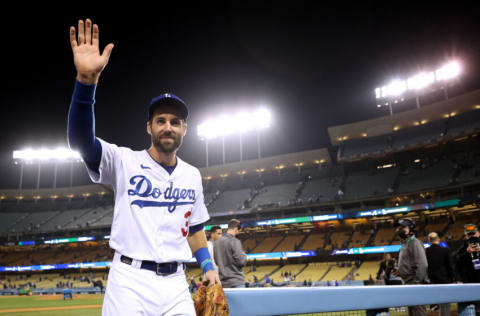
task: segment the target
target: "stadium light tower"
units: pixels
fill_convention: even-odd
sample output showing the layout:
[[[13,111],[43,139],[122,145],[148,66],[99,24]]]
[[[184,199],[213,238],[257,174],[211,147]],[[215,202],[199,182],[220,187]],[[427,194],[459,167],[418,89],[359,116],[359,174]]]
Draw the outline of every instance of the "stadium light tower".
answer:
[[[456,79],[459,77],[462,72],[462,68],[459,62],[455,61],[452,61],[433,71],[422,72],[407,79],[396,79],[392,81],[387,85],[375,88],[375,94],[377,102],[377,107],[388,106],[390,111],[390,115],[393,115],[393,111],[392,104],[396,104],[402,102],[406,99],[415,98],[416,100],[417,108],[420,108],[419,95],[438,90],[443,89],[445,97],[448,100],[448,85],[454,84]]]
[[[23,174],[25,164],[29,164],[38,163],[36,189],[39,190],[40,180],[41,164],[51,161],[54,161],[54,177],[53,188],[56,188],[58,163],[65,162],[70,162],[70,186],[72,186],[73,178],[73,162],[77,162],[81,161],[81,157],[79,153],[68,148],[59,148],[55,149],[48,149],[32,150],[34,149],[17,150],[13,152],[13,158],[16,164],[20,163],[21,168],[20,173],[19,190],[22,190]]]
[[[208,145],[210,140],[222,137],[222,160],[225,165],[225,137],[234,134],[239,134],[240,157],[240,161],[243,161],[243,134],[253,131],[256,131],[257,135],[257,152],[258,158],[261,158],[261,149],[260,134],[262,130],[271,126],[271,113],[265,107],[261,107],[256,110],[251,112],[240,112],[233,115],[225,114],[213,119],[209,119],[203,123],[197,126],[197,134],[206,144],[206,165],[208,168]]]

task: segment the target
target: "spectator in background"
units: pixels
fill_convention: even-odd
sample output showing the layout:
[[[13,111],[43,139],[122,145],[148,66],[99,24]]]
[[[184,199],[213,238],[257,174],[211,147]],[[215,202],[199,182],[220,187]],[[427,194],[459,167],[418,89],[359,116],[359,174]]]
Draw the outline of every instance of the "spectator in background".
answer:
[[[218,273],[218,267],[215,262],[214,255],[214,242],[216,242],[222,235],[222,228],[219,226],[213,226],[210,231],[209,238],[207,242],[207,246],[211,257],[212,258],[212,262],[214,266],[215,271]]]
[[[464,226],[464,235],[465,243],[457,252],[455,256],[457,270],[461,282],[466,283],[480,283],[480,233],[476,224],[468,224]],[[477,310],[480,306],[480,300],[475,302],[466,302],[458,303],[458,314],[462,316],[465,315],[470,315],[468,306],[472,304],[476,306]]]
[[[241,242],[236,237],[241,232],[241,225],[240,221],[236,219],[229,220],[227,232],[214,243],[214,258],[219,270],[219,275],[223,288],[236,288],[245,287],[245,276],[241,268],[247,264],[247,255],[243,252]]]
[[[190,279],[190,285],[189,287],[190,293],[195,293],[197,290],[198,289],[193,276]]]
[[[268,274],[265,274],[264,283],[265,286],[270,286],[272,284],[272,280],[270,278]]]
[[[401,285],[402,283],[401,279],[394,273],[398,268],[396,260],[392,257],[390,253],[385,253],[384,255],[384,259],[381,263],[376,277],[377,280],[383,280],[386,285]]]
[[[399,253],[398,274],[405,284],[424,284],[427,279],[427,269],[428,265],[424,247],[422,242],[415,237],[415,230],[414,232],[415,225],[414,221],[406,218],[397,220],[394,225],[396,228],[398,234],[402,241],[402,246]],[[422,305],[408,307],[409,316],[426,316],[426,307]]]
[[[430,283],[435,284],[444,284],[453,283],[455,278],[451,254],[448,248],[441,247],[439,244],[440,242],[440,238],[436,232],[431,232],[428,236],[428,241],[432,244],[426,251],[428,266],[427,270]],[[440,316],[446,316],[450,315],[450,304],[439,304],[440,310]]]

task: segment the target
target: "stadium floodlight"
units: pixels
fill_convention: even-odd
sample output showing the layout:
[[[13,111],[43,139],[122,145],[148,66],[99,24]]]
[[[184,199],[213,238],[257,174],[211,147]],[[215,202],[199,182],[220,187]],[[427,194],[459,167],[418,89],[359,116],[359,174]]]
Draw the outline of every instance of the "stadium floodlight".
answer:
[[[43,148],[38,150],[31,149],[19,150],[13,151],[13,157],[16,165],[20,160],[20,171],[19,190],[22,190],[24,166],[24,164],[28,164],[38,162],[37,181],[36,189],[39,190],[40,182],[40,176],[41,164],[45,162],[53,161],[55,165],[53,188],[56,188],[57,174],[57,164],[63,162],[68,162],[81,161],[82,159],[79,153],[68,148],[47,149]],[[73,163],[70,167],[70,187],[72,186],[73,176]]]
[[[223,163],[225,163],[225,136],[235,134],[239,134],[240,138],[240,160],[242,161],[243,150],[242,145],[242,134],[249,132],[256,131],[257,133],[257,137],[258,157],[261,158],[260,141],[260,131],[271,126],[272,116],[269,110],[265,107],[261,107],[251,112],[244,111],[233,114],[223,114],[216,118],[212,118],[197,126],[197,135],[206,142],[206,154],[207,168],[208,166],[208,141],[214,139],[222,137],[222,147]]]
[[[197,135],[202,138],[209,139],[214,139],[218,137],[218,132],[215,126],[215,122],[213,120],[209,120],[204,123],[197,126]]]
[[[271,123],[271,114],[268,110],[264,108],[259,109],[253,113],[253,123],[255,127],[257,130],[262,129],[269,128]]]
[[[448,98],[447,86],[444,82],[451,81],[461,75],[462,69],[460,62],[452,61],[439,68],[434,71],[430,71],[422,72],[407,79],[408,80],[399,79],[393,80],[390,84],[375,88],[374,93],[377,100],[377,107],[380,108],[384,105],[390,107],[390,114],[393,114],[392,103],[395,104],[405,100],[405,98],[416,98],[418,108],[420,107],[419,92],[423,90],[428,91],[440,90],[443,89],[445,94],[445,98]]]
[[[244,133],[264,129],[270,127],[272,119],[270,111],[265,108],[260,108],[252,112],[245,112],[247,111],[240,112],[234,115],[230,115],[224,114],[214,119],[209,119],[203,123],[197,126],[197,135],[203,139],[212,139],[237,133]]]
[[[457,62],[451,62],[438,69],[435,72],[437,82],[438,81],[447,80],[455,78],[459,76],[461,72],[461,68],[459,63]]]
[[[66,148],[59,148],[55,149],[48,149],[32,150],[34,149],[17,150],[13,152],[13,159],[20,160],[28,162],[37,161],[58,161],[56,162],[71,160],[81,160],[81,157],[79,153],[70,149]]]
[[[407,87],[406,81],[400,80],[394,80],[387,86],[388,94],[392,96],[399,96],[403,94],[406,91]]]
[[[418,90],[426,87],[433,83],[435,80],[435,76],[433,72],[424,72],[412,77],[407,80],[407,85],[409,90]]]

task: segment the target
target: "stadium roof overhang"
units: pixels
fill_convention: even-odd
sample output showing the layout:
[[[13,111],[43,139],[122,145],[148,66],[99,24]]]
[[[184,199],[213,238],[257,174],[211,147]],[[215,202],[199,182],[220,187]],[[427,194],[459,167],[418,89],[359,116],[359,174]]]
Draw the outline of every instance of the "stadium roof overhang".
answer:
[[[281,155],[259,159],[248,160],[240,162],[231,163],[223,165],[217,165],[206,168],[201,168],[200,171],[204,179],[223,177],[226,175],[239,175],[260,173],[284,169],[290,167],[304,167],[327,164],[331,161],[328,150],[325,148],[306,151]]]
[[[464,94],[439,102],[424,106],[418,109],[403,112],[388,116],[347,124],[329,127],[328,131],[330,139],[332,145],[337,146],[344,140],[358,139],[368,137],[372,137],[390,134],[395,131],[418,125],[419,123],[425,124],[469,111],[480,109],[480,89],[472,92]]]

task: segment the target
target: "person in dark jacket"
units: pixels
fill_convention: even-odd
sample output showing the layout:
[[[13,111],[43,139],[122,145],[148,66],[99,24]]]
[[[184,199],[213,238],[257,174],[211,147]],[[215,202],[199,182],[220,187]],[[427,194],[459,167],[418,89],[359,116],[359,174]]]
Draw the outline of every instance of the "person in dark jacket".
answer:
[[[397,230],[398,236],[402,239],[402,244],[399,255],[398,268],[398,275],[401,277],[404,284],[424,284],[427,279],[427,269],[428,265],[423,243],[415,237],[415,222],[411,219],[406,218],[404,219],[400,219],[393,224]],[[408,312],[409,316],[427,316],[425,305],[419,305],[417,306],[408,306]]]
[[[392,257],[390,253],[385,253],[384,255],[384,259],[381,263],[376,277],[377,280],[382,280],[384,281],[386,285],[402,285],[402,281],[399,277],[395,275],[395,271],[398,270],[396,259]]]
[[[435,284],[446,284],[455,282],[454,270],[452,261],[452,257],[448,248],[444,248],[439,245],[440,239],[436,232],[431,232],[428,236],[428,241],[432,244],[426,251],[428,266],[427,270],[430,283]],[[447,304],[439,304],[440,312],[440,316],[450,316],[450,303]]]
[[[480,233],[477,226],[474,224],[468,224],[464,226],[465,242],[463,246],[455,253],[456,269],[458,273],[460,281],[464,283],[480,283]],[[466,302],[458,303],[458,315],[470,314],[467,307],[473,304],[475,305],[477,309],[480,308],[480,301],[474,302]]]
[[[247,263],[247,255],[243,252],[241,243],[239,239],[235,238],[240,232],[241,228],[241,224],[239,220],[235,219],[229,220],[227,232],[214,243],[214,257],[215,261],[218,266],[220,279],[224,288],[234,288],[245,287],[245,277],[242,269]]]

